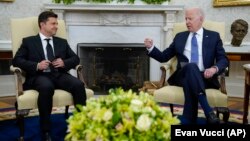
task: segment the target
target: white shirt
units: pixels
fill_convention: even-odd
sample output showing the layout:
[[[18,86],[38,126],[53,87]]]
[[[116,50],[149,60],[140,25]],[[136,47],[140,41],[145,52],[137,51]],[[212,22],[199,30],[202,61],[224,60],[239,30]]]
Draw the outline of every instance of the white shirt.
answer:
[[[41,39],[42,44],[45,57],[46,60],[48,60],[47,53],[47,48],[46,50],[47,42],[48,41],[44,40],[49,38],[45,36],[41,33],[39,33],[39,35]],[[52,37],[48,37],[50,38],[49,42],[52,47],[53,53],[54,54],[53,37],[52,39]],[[47,69],[42,72],[50,72],[50,68]]]
[[[195,33],[198,33],[194,36],[196,36],[198,45],[198,55],[199,53],[198,62],[198,66],[200,70],[200,71],[204,71],[203,59],[202,56],[203,56],[202,53],[202,48],[203,34],[203,30],[204,32],[203,28],[201,28]],[[194,33],[190,32],[190,33],[186,42],[183,54],[189,59],[189,63],[191,60],[191,40]]]
[[[47,46],[47,42],[48,41],[44,40],[49,38],[45,36],[41,33],[39,33],[41,40],[42,44],[45,57],[46,60],[48,60],[46,46]],[[53,53],[54,54],[53,38],[52,37],[48,37],[50,38],[49,42],[52,47]]]

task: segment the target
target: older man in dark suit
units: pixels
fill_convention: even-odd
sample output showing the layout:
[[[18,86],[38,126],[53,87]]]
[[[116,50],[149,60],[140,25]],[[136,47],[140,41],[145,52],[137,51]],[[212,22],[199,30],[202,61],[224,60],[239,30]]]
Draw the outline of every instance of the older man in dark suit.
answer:
[[[213,31],[206,30],[202,26],[204,19],[204,15],[203,11],[199,8],[190,8],[185,11],[185,15],[186,25],[189,31],[182,32],[177,34],[173,40],[172,44],[162,52],[156,48],[153,44],[153,40],[149,38],[145,39],[144,43],[148,51],[148,55],[153,58],[160,62],[165,62],[172,58],[172,57],[176,56],[178,61],[177,68],[176,72],[169,78],[168,82],[172,85],[182,86],[184,91],[184,95],[185,99],[183,115],[181,119],[182,124],[192,124],[196,123],[197,117],[198,106],[198,102],[199,102],[207,118],[208,123],[216,124],[219,123],[219,120],[214,113],[207,100],[205,90],[207,88],[219,88],[220,86],[217,77],[229,64],[228,59],[223,48],[222,41],[218,33]]]
[[[50,116],[52,108],[52,103],[54,91],[56,89],[62,89],[72,93],[75,105],[79,104],[81,105],[85,105],[86,99],[86,94],[85,90],[84,85],[80,80],[73,76],[67,73],[70,69],[74,68],[78,65],[80,61],[78,56],[72,51],[68,43],[65,39],[59,38],[54,36],[56,33],[58,28],[57,15],[50,11],[45,11],[40,14],[38,18],[38,23],[40,30],[39,34],[35,36],[31,36],[23,39],[21,46],[17,52],[13,60],[13,65],[22,68],[26,73],[26,80],[24,84],[24,89],[34,89],[39,92],[38,101],[38,107],[40,118],[40,123],[42,134],[43,140],[50,140]]]

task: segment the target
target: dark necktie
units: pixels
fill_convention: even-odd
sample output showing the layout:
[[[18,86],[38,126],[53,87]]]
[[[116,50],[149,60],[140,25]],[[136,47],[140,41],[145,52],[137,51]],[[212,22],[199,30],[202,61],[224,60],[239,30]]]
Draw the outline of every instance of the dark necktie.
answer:
[[[47,42],[46,48],[47,52],[47,59],[52,62],[55,58],[54,55],[52,47],[50,43],[49,44],[50,38],[48,38],[44,40],[48,41]],[[51,72],[54,72],[55,70],[52,64],[50,64],[49,67]]]
[[[49,44],[50,39],[48,38],[44,40],[48,41],[47,42],[46,51],[47,49],[47,56],[48,60],[52,62],[55,58],[54,55],[52,47],[50,43]]]
[[[196,63],[198,66],[198,56],[199,58],[198,51],[198,45],[196,36],[194,36],[198,33],[193,33],[193,36],[191,40],[191,61],[192,63]]]

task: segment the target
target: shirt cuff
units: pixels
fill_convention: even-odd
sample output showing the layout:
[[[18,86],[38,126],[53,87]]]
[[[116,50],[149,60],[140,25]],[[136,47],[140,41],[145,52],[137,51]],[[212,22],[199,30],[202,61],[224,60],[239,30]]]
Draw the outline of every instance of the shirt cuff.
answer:
[[[219,70],[217,66],[213,66],[211,67],[216,69],[216,73],[218,73]]]
[[[152,47],[148,48],[147,49],[149,54],[154,48],[154,44]]]

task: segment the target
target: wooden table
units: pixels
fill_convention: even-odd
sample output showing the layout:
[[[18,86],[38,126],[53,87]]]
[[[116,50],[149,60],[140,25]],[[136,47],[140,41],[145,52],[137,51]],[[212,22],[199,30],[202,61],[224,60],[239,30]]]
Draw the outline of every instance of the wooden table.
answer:
[[[225,50],[230,61],[250,61],[250,51],[250,46],[233,47],[229,46],[224,46]],[[245,80],[244,95],[243,112],[243,124],[247,124],[248,122],[247,116],[248,116],[249,99],[250,87],[250,62],[249,63],[249,64],[242,65],[245,71]]]
[[[0,50],[0,60],[11,60],[13,58],[12,55],[12,51],[2,50]]]

